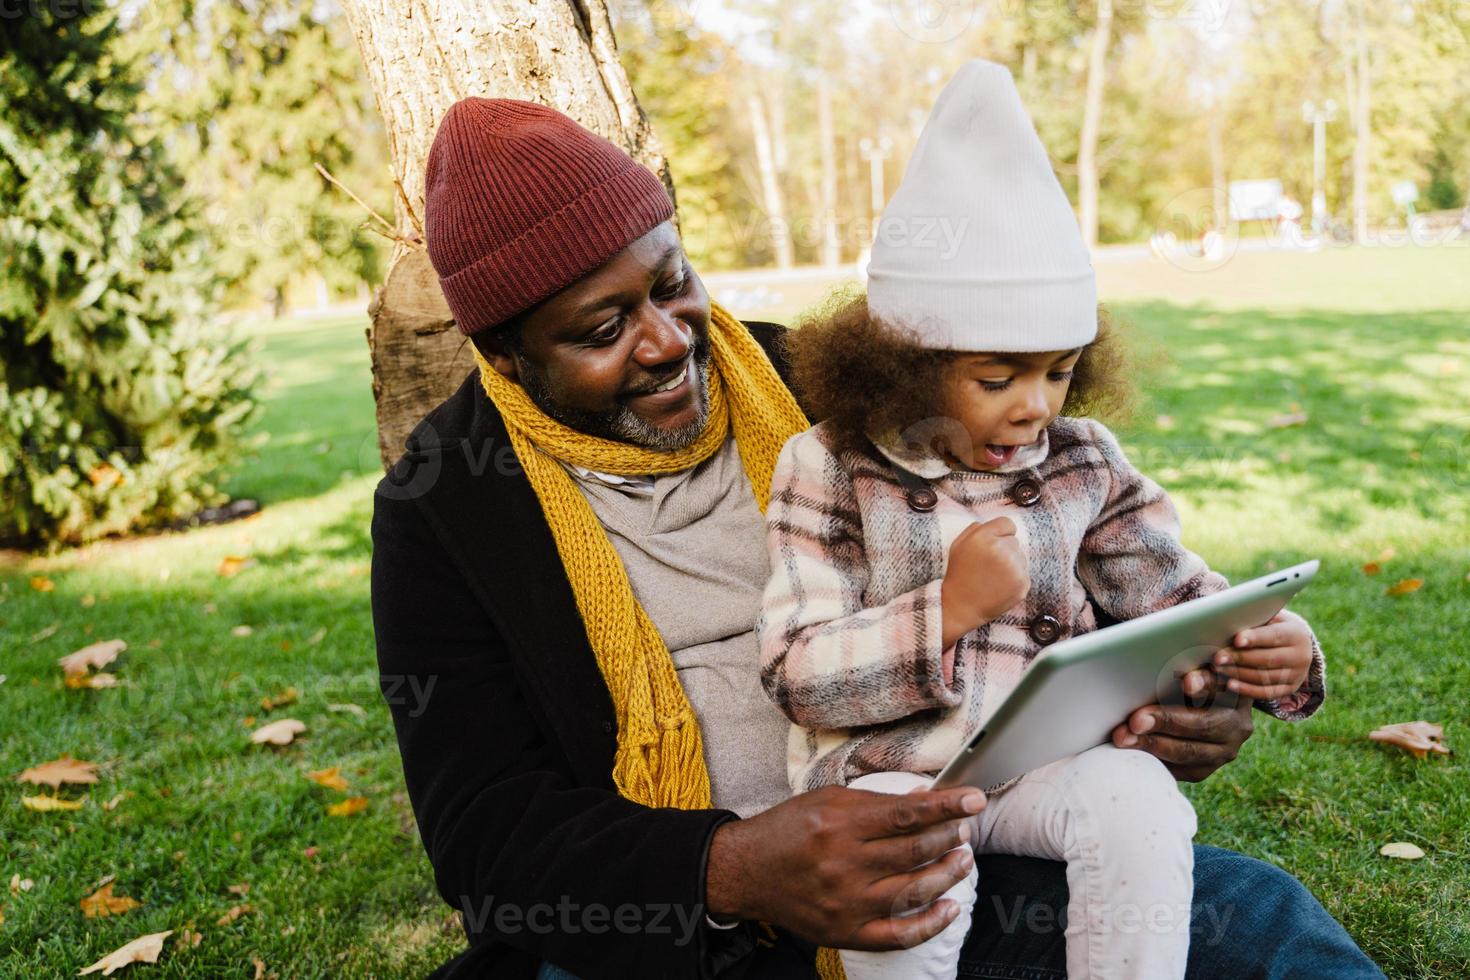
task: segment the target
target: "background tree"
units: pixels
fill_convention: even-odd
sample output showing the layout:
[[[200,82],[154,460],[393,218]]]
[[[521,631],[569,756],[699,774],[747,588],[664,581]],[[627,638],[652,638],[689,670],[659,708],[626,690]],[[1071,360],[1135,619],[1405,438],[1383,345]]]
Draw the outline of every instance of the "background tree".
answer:
[[[0,541],[25,545],[73,543],[168,522],[223,499],[213,480],[236,456],[241,428],[255,410],[248,352],[214,317],[218,290],[205,240],[196,233],[198,218],[158,140],[140,136],[135,113],[141,85],[130,62],[116,54],[116,17],[107,11],[64,16],[56,5],[35,5],[26,16],[0,17],[0,226],[0,467]]]
[[[385,280],[369,308],[372,325],[368,332],[378,416],[380,456],[386,469],[401,454],[406,435],[432,406],[449,396],[475,364],[453,322],[422,243],[425,164],[440,119],[452,103],[466,96],[521,98],[552,106],[623,147],[672,186],[665,158],[622,67],[604,0],[448,0],[429,6],[346,1],[343,6],[355,36],[385,128],[398,195],[395,210],[396,237]]]

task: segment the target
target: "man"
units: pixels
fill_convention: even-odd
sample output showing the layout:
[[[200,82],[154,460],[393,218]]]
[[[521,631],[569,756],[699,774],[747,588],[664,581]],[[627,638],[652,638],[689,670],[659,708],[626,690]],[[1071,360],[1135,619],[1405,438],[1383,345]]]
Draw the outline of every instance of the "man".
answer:
[[[454,105],[441,123],[428,163],[426,240],[458,327],[475,342],[480,370],[421,422],[374,498],[373,613],[384,693],[392,709],[410,796],[441,895],[461,912],[471,949],[435,974],[444,977],[812,977],[815,946],[881,949],[916,943],[943,929],[955,910],[935,898],[970,870],[961,835],[984,795],[966,788],[893,797],[835,787],[785,800],[785,720],[759,690],[754,626],[767,569],[762,512],[776,451],[805,421],[781,380],[780,327],[736,322],[713,306],[680,247],[667,194],[647,169],[558,113],[529,103],[469,98]],[[1298,969],[1348,976],[1380,976],[1325,911],[1287,874],[1237,854],[1201,847],[1196,855],[1196,934],[1190,967],[1200,976],[1271,976]],[[1062,865],[1008,857],[980,859],[982,894],[960,975],[1062,977]],[[1232,758],[1252,730],[1249,710],[1141,708],[1114,740],[1158,755],[1182,779],[1200,779]],[[1190,693],[1207,693],[1208,677],[1188,678]]]

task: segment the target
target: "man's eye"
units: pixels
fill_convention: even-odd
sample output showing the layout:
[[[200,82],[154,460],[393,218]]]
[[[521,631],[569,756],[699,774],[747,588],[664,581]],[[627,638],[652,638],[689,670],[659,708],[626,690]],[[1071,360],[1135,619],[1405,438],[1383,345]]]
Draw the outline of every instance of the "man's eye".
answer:
[[[597,344],[609,343],[616,339],[621,332],[626,318],[620,315],[602,324],[584,337],[585,342]]]
[[[683,293],[689,281],[688,275],[682,275],[663,286],[654,294],[656,298],[662,300],[669,300],[675,298]]]

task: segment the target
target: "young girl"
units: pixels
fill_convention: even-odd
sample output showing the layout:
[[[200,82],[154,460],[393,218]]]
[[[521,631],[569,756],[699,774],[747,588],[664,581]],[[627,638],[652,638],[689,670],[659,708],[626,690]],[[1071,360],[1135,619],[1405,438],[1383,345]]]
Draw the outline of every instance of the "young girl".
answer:
[[[1228,583],[1180,544],[1176,512],[1160,487],[1132,466],[1107,427],[1077,415],[1111,404],[1127,386],[1107,320],[1099,316],[1091,264],[1068,204],[1006,69],[978,60],[966,65],[940,96],[875,239],[866,298],[853,298],[792,334],[796,381],[821,424],[787,442],[775,472],[768,519],[772,576],[764,596],[760,631],[764,688],[792,721],[788,775],[796,792],[834,784],[897,794],[924,785],[985,721],[1048,644],[1097,628],[1099,611],[1122,621],[1223,589]],[[1195,816],[1167,768],[1150,753],[1104,745],[987,789],[988,805],[972,822],[968,843],[974,850],[1066,860],[1070,895],[1066,947],[1068,977],[1163,978],[1184,976],[1189,937]],[[1280,719],[1305,719],[1323,699],[1323,660],[1311,631],[1301,619],[1286,613],[1263,627],[1242,632],[1214,661],[1230,688]],[[975,898],[975,871],[947,894],[960,913],[936,938],[905,951],[842,953],[848,977],[953,978]]]

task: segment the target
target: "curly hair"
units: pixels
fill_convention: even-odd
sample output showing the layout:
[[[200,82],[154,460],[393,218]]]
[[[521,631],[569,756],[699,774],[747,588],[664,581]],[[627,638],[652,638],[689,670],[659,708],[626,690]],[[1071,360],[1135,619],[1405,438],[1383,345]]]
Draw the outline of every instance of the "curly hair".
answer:
[[[786,339],[791,359],[794,385],[812,417],[826,421],[843,446],[862,447],[870,433],[902,431],[916,422],[945,414],[949,375],[961,353],[924,347],[908,331],[870,317],[865,293],[860,290],[834,292],[818,309],[801,317]],[[1061,414],[1124,421],[1135,408],[1134,361],[1120,326],[1104,307],[1099,307],[1097,339],[1085,347],[1077,362]]]

